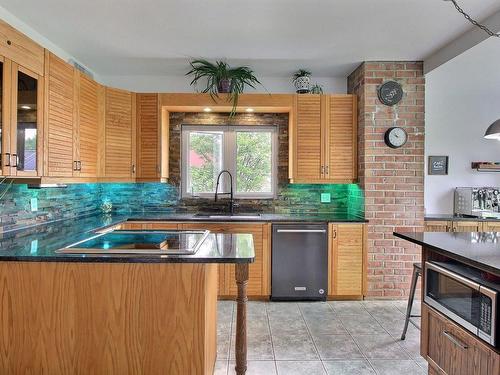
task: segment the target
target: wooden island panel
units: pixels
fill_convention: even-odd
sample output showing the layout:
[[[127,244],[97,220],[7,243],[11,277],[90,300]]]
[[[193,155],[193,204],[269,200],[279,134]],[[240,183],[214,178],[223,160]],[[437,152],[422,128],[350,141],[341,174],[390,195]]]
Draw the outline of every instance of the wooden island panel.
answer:
[[[42,262],[1,262],[0,266],[1,328],[0,373],[5,374],[184,374],[212,374],[216,356],[216,298],[217,264],[76,263]]]

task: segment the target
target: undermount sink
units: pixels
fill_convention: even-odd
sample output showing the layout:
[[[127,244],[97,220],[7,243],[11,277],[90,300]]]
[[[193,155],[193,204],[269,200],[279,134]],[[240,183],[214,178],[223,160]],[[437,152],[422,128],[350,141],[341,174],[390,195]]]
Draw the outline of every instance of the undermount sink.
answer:
[[[213,214],[205,213],[199,213],[194,216],[202,218],[219,219],[227,219],[231,220],[244,219],[246,220],[259,219],[261,218],[261,214],[237,214],[217,213]]]

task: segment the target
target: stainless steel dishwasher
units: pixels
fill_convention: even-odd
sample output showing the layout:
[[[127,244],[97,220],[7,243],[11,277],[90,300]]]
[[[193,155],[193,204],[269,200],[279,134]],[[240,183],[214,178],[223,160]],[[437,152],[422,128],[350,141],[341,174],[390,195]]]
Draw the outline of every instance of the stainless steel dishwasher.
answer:
[[[328,281],[328,230],[327,224],[320,224],[274,224],[272,234],[272,273],[271,300],[326,300]]]

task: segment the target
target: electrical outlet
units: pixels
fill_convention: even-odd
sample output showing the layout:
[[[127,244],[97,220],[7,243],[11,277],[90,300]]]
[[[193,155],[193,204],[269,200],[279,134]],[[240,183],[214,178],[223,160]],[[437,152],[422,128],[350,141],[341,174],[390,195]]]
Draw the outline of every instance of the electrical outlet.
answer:
[[[330,203],[331,201],[331,194],[329,193],[321,193],[321,203]]]
[[[38,202],[36,196],[35,198],[31,198],[30,203],[32,213],[33,212],[39,211],[38,210]]]

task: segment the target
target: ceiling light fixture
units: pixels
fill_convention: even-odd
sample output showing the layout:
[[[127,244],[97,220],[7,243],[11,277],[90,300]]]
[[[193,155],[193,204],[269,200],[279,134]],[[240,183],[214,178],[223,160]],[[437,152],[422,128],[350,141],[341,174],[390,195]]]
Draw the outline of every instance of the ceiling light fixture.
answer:
[[[484,138],[487,139],[493,139],[500,140],[500,119],[492,123],[487,129],[484,135]]]
[[[489,35],[489,36],[496,37],[500,37],[500,33],[496,33],[491,30],[486,26],[480,23],[469,16],[458,4],[456,0],[442,0],[444,1],[448,1],[452,2],[452,3],[458,12],[463,15],[465,19],[475,26],[479,28]]]
[[[29,110],[32,108],[30,106],[26,105],[21,105],[20,109],[21,108],[22,109]]]
[[[213,110],[211,108],[207,107],[202,110],[205,112],[210,112]]]
[[[247,112],[252,113],[250,112],[254,112],[254,109],[252,108],[247,108],[246,111]]]

